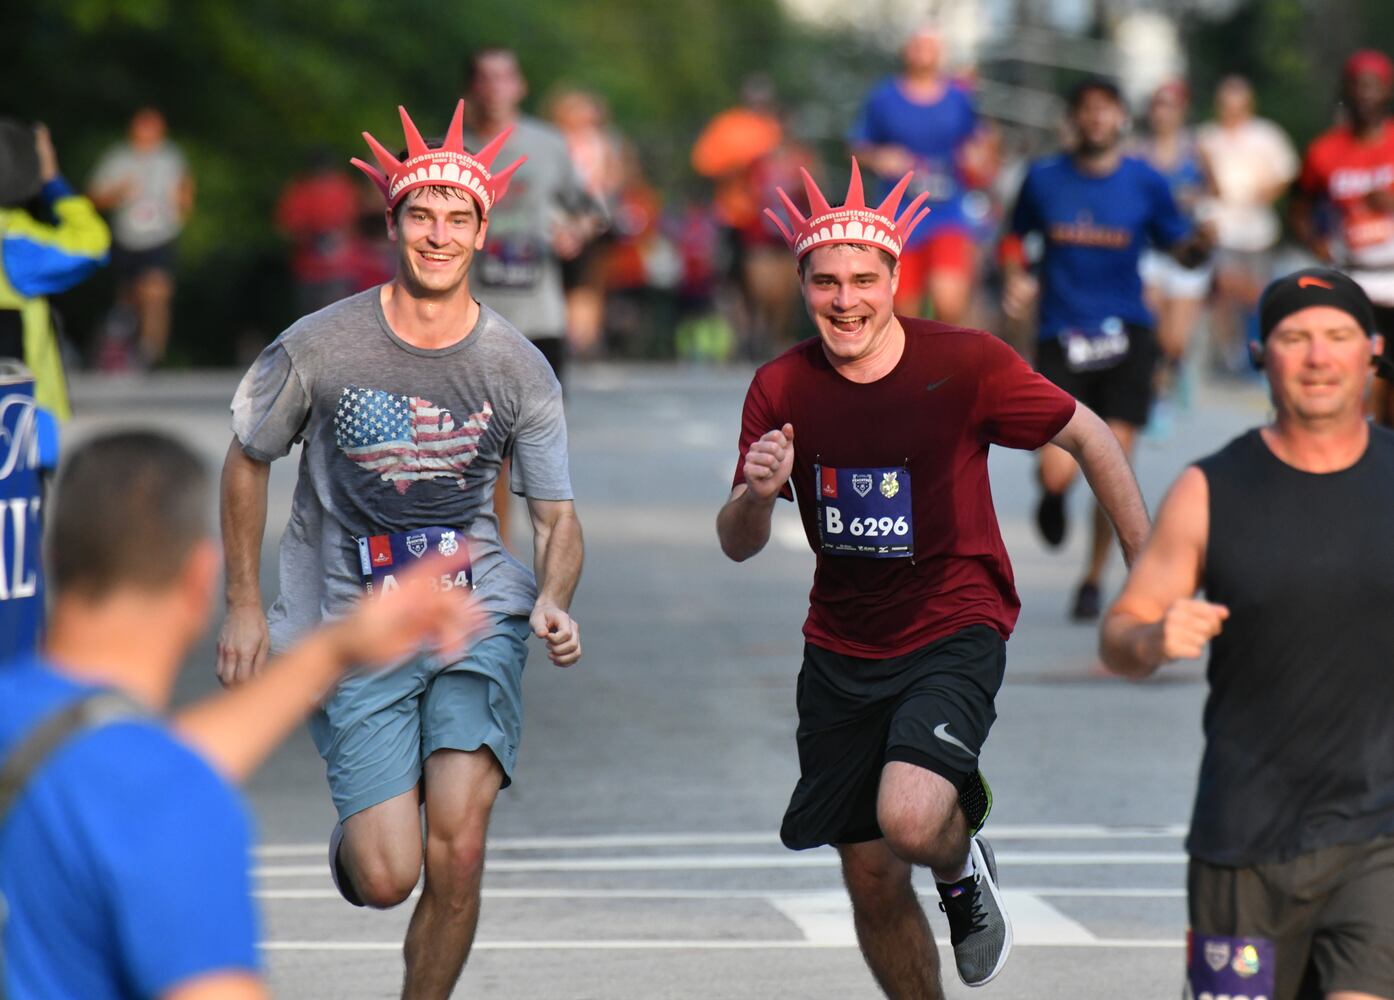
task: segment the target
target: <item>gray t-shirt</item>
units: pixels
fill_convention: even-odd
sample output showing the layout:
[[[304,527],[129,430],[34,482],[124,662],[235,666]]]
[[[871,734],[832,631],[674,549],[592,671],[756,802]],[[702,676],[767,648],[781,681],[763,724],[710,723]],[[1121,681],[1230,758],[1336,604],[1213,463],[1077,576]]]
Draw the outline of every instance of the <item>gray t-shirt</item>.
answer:
[[[140,152],[124,142],[112,148],[99,160],[90,184],[94,189],[117,185],[128,186],[128,192],[113,211],[111,221],[114,241],[122,248],[135,251],[150,249],[174,240],[183,228],[179,205],[179,190],[186,178],[188,169],[184,156],[173,144],[166,142],[154,149]]]
[[[566,325],[560,263],[552,248],[552,234],[557,222],[571,216],[600,210],[582,183],[560,131],[534,118],[520,115],[511,136],[494,161],[494,169],[502,169],[522,155],[529,159],[513,176],[505,195],[490,213],[485,249],[475,256],[471,270],[471,286],[476,295],[531,339],[564,336]],[[478,150],[488,138],[467,131],[464,138],[467,148]]]
[[[265,462],[286,455],[297,440],[303,443],[291,514],[280,548],[280,592],[268,613],[273,649],[280,650],[325,618],[339,615],[363,592],[357,538],[437,526],[457,528],[469,541],[476,594],[487,611],[528,615],[537,596],[534,574],[500,544],[492,492],[504,456],[512,455],[511,489],[528,498],[551,501],[572,500],[566,433],[560,387],[543,355],[487,305],[469,335],[445,349],[425,350],[404,342],[389,328],[377,289],[373,287],[299,320],[267,347],[242,380],[232,402],[233,430],[247,455]]]

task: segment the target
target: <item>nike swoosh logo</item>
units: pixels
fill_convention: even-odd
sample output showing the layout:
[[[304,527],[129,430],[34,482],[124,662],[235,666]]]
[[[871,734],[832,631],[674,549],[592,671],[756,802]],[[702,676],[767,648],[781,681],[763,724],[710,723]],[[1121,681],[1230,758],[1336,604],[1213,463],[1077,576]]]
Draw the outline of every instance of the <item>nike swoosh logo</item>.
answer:
[[[949,727],[949,723],[942,723],[933,729],[933,735],[940,740],[950,745],[960,749],[975,759],[977,758],[977,753],[970,748],[957,738],[948,732]]]
[[[1303,276],[1298,279],[1298,288],[1319,287],[1332,291],[1333,286],[1329,283],[1323,280],[1309,276]]]
[[[953,376],[947,376],[926,386],[926,391],[933,391],[949,380]]]

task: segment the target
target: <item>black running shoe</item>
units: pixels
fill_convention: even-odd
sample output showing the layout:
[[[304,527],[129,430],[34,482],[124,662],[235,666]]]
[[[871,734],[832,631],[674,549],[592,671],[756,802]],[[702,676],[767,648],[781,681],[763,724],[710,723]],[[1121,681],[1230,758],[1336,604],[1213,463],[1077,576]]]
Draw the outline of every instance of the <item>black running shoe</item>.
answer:
[[[1098,586],[1092,583],[1086,582],[1079,586],[1071,612],[1070,618],[1077,622],[1090,622],[1095,621],[1099,618],[1101,611],[1101,598]]]
[[[1057,548],[1063,543],[1066,535],[1067,523],[1065,512],[1065,499],[1063,494],[1043,492],[1036,511],[1036,523],[1042,537],[1049,548]]]
[[[1002,970],[1012,945],[1012,929],[996,884],[995,858],[986,840],[976,836],[969,844],[975,868],[973,875],[956,883],[937,885],[941,900],[940,907],[948,919],[956,967],[960,978],[968,987],[984,986]]]

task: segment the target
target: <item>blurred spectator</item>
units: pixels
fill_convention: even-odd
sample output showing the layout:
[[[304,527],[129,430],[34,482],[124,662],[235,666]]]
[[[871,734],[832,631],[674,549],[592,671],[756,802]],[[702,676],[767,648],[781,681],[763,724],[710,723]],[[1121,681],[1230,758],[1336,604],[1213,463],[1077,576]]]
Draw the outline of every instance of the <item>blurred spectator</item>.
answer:
[[[971,302],[976,268],[975,227],[985,219],[972,217],[972,204],[965,199],[971,189],[988,186],[995,170],[994,143],[981,131],[970,93],[963,83],[948,78],[941,72],[943,41],[936,28],[925,26],[913,33],[902,48],[902,73],[881,81],[868,95],[848,136],[854,156],[880,180],[868,196],[878,201],[911,169],[916,174],[905,194],[906,200],[928,191],[931,214],[909,239],[900,260],[900,280],[896,295],[896,311],[913,316],[925,315],[926,298],[934,318],[953,325],[965,321]],[[979,215],[986,215],[986,201],[976,206]]]
[[[548,116],[563,136],[581,181],[595,203],[611,212],[622,181],[621,140],[610,123],[608,109],[601,97],[581,89],[567,89],[554,94],[548,103]],[[605,232],[588,241],[577,256],[562,260],[562,281],[566,299],[567,335],[571,349],[580,357],[592,356],[599,349],[604,326],[605,288]]]
[[[126,141],[113,146],[100,159],[89,184],[89,194],[99,209],[111,215],[114,240],[112,266],[118,285],[118,305],[133,312],[141,366],[152,366],[164,358],[169,338],[174,279],[176,241],[193,207],[194,183],[182,152],[167,139],[166,121],[160,110],[144,106],[133,115]]]
[[[278,200],[275,217],[277,227],[293,244],[291,267],[296,284],[298,315],[307,315],[358,290],[356,281],[361,251],[356,231],[359,209],[359,188],[339,166],[332,153],[322,149],[313,155],[309,172],[290,181],[283,189]]]
[[[1385,336],[1385,359],[1394,357],[1394,127],[1389,120],[1389,106],[1394,77],[1394,63],[1382,52],[1366,50],[1353,54],[1345,64],[1341,86],[1343,120],[1314,141],[1306,152],[1302,173],[1290,206],[1292,227],[1299,240],[1322,261],[1345,270],[1371,298],[1379,331]],[[1394,426],[1394,395],[1385,379],[1376,379],[1372,391],[1376,419]],[[1326,233],[1320,223],[1322,210],[1335,212],[1335,231]]]
[[[1180,405],[1187,405],[1189,384],[1183,364],[1185,353],[1210,289],[1213,273],[1209,264],[1187,268],[1168,253],[1151,246],[1142,252],[1141,269],[1146,300],[1156,319],[1157,338],[1163,356],[1159,374],[1159,395],[1150,426],[1163,429],[1174,389]],[[1193,221],[1207,182],[1195,138],[1186,123],[1190,95],[1185,83],[1175,79],[1158,87],[1151,97],[1146,114],[1146,132],[1132,150],[1166,178],[1179,209]]]
[[[1217,299],[1211,327],[1223,366],[1234,372],[1249,371],[1246,345],[1248,328],[1257,324],[1256,304],[1272,273],[1271,252],[1282,232],[1274,204],[1298,173],[1299,161],[1289,138],[1274,122],[1255,116],[1253,88],[1245,78],[1233,74],[1220,81],[1215,96],[1216,121],[1204,124],[1197,130],[1197,144],[1210,185],[1210,195],[1200,203],[1200,217],[1214,223],[1218,248],[1215,280]]]
[[[0,120],[0,267],[0,357],[20,358],[35,378],[34,397],[38,405],[63,420],[71,415],[56,323],[45,297],[74,287],[105,261],[112,237],[90,200],[75,193],[61,174],[48,130],[42,125],[32,127],[10,120]]]
[[[489,213],[486,243],[472,263],[471,282],[480,301],[497,311],[541,351],[564,386],[567,323],[560,262],[576,257],[603,225],[603,209],[588,193],[559,130],[519,110],[528,87],[513,50],[487,47],[472,54],[466,66],[466,98],[469,114],[464,137],[466,148],[479,149],[509,128],[512,132],[496,156],[500,164],[527,157],[511,181],[509,195]],[[508,544],[512,497],[508,488],[509,468],[506,462],[495,483],[494,508],[499,524],[499,537]]]
[[[696,173],[715,182],[714,209],[720,225],[731,278],[740,294],[741,320],[748,355],[758,359],[772,354],[792,340],[792,323],[799,292],[796,270],[790,267],[784,241],[762,215],[765,206],[776,203],[775,188],[803,192],[799,169],[811,167],[813,158],[805,149],[789,140],[779,119],[772,85],[767,77],[757,74],[746,79],[742,91],[742,105],[719,113],[706,125],[693,147],[690,160]]]
[[[567,322],[561,274],[561,261],[576,258],[601,227],[604,209],[591,196],[574,165],[564,137],[554,126],[519,111],[528,88],[514,52],[503,48],[487,48],[475,53],[469,61],[466,80],[469,115],[465,136],[466,147],[478,149],[509,127],[513,132],[498,154],[501,163],[527,157],[511,183],[509,197],[490,213],[486,244],[473,263],[471,277],[481,301],[498,311],[541,350],[564,385]]]

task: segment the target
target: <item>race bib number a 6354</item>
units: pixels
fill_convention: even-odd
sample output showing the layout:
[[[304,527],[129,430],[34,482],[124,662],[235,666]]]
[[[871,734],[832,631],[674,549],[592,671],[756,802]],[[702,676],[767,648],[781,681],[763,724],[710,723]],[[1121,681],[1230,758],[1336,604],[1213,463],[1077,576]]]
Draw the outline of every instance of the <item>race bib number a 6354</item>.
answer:
[[[409,531],[356,538],[360,563],[360,577],[367,594],[384,593],[397,586],[396,575],[431,552],[451,557],[464,548],[468,557],[468,539],[451,527],[432,526]],[[459,587],[472,588],[472,568],[468,563],[453,574],[443,574],[432,587],[447,590]]]
[[[818,494],[818,512],[821,549],[824,554],[878,558],[910,558],[914,553],[913,512],[910,476],[905,467],[841,468],[815,465]]]

